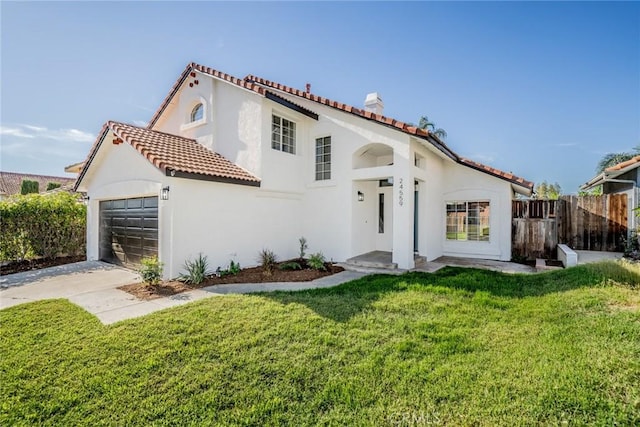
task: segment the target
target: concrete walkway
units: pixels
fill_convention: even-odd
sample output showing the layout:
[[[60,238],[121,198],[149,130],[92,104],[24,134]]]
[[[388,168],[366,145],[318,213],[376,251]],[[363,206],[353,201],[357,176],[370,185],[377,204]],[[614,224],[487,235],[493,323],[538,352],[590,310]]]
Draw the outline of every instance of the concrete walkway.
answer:
[[[285,282],[218,285],[207,287],[149,301],[140,300],[130,294],[115,288],[123,285],[141,281],[136,272],[98,261],[86,261],[42,270],[4,276],[0,277],[0,309],[34,301],[56,298],[65,298],[95,315],[104,325],[145,315],[157,311],[209,297],[230,294],[239,294],[274,291],[291,291],[332,287],[361,277],[366,274],[346,271],[309,282]]]
[[[527,265],[511,262],[480,259],[463,258],[447,256],[443,256],[433,260],[435,261],[426,262],[424,266],[414,269],[417,271],[434,272],[446,266],[462,267],[483,269],[507,273],[534,273],[536,272],[535,268]]]
[[[66,298],[96,316],[102,323],[107,324],[148,314],[157,311],[209,297],[230,294],[240,294],[276,291],[292,291],[332,287],[377,272],[389,274],[390,270],[358,272],[348,270],[309,282],[283,282],[216,285],[153,300],[148,301],[140,300],[116,287],[140,281],[140,277],[136,272],[98,261],[87,261],[78,263],[4,276],[0,276],[0,310],[20,304],[40,300],[56,298]],[[454,266],[480,268],[513,273],[528,273],[535,272],[534,268],[515,263],[450,257],[442,257],[424,265],[415,271],[434,272],[445,266]],[[578,251],[582,262],[612,258],[619,258],[620,254],[608,253],[585,253]],[[396,270],[400,275],[404,270]]]

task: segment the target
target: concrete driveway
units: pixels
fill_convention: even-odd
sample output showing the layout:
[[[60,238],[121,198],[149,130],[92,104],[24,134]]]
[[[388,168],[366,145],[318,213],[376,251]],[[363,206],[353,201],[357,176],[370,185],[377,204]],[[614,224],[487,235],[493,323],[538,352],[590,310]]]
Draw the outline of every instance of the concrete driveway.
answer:
[[[102,310],[108,310],[115,305],[120,306],[124,303],[134,303],[139,302],[136,298],[125,292],[115,289],[119,286],[140,281],[139,276],[136,272],[98,261],[86,261],[82,262],[3,276],[0,276],[0,310],[24,303],[40,300],[55,298],[66,298],[92,312],[90,302],[94,301],[93,305],[99,304]]]

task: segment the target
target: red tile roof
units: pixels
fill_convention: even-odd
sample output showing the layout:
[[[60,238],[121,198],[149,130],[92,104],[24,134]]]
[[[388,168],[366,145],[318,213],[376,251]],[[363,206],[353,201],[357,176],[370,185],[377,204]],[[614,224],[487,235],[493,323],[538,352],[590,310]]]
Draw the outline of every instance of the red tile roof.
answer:
[[[443,153],[458,163],[497,177],[526,188],[532,191],[534,183],[509,173],[460,157],[454,152],[441,140],[435,134],[407,123],[326,98],[252,75],[247,75],[243,80],[205,66],[192,62],[186,67],[157,111],[149,122],[148,129],[152,129],[155,124],[177,91],[194,70],[223,80],[235,85],[263,96],[270,92],[265,88],[269,88],[306,99],[348,113],[367,119],[416,137],[426,140]]]
[[[519,185],[533,190],[534,183],[526,180],[520,177],[514,175],[510,172],[505,172],[477,162],[465,158],[461,158],[460,161],[461,164],[465,165],[477,170],[491,174]]]
[[[194,70],[216,77],[235,85],[254,92],[260,95],[265,95],[265,89],[258,85],[216,70],[192,62],[193,63],[188,64],[158,109],[154,114],[147,127],[148,129],[152,129],[164,110],[166,109],[174,95]]]
[[[631,159],[617,164],[608,168],[604,170],[608,172],[618,171],[626,168],[635,164],[640,163],[640,156],[636,156]]]
[[[169,176],[192,178],[226,182],[254,186],[259,186],[260,180],[222,156],[208,149],[195,140],[157,131],[117,122],[109,121],[104,126],[92,148],[78,179],[78,183],[81,181],[100,145],[106,136],[108,130],[112,131],[114,135],[122,141],[129,144],[144,156],[149,162]]]
[[[50,182],[61,184],[61,186],[69,185],[75,183],[75,178],[54,176],[30,174],[0,171],[0,194],[5,195],[9,195],[20,194],[23,180],[29,180],[38,182],[39,186],[39,192],[42,193],[46,191],[47,186]]]
[[[403,122],[354,107],[312,94],[302,90],[296,89],[252,75],[247,75],[244,80],[253,82],[297,96],[349,113],[374,121],[384,125],[394,127],[401,131],[427,140],[454,160],[461,164],[497,177],[532,190],[534,186],[533,182],[528,181],[509,172],[505,172],[495,168],[467,159],[460,157],[447,147],[445,143],[434,134],[428,131]]]

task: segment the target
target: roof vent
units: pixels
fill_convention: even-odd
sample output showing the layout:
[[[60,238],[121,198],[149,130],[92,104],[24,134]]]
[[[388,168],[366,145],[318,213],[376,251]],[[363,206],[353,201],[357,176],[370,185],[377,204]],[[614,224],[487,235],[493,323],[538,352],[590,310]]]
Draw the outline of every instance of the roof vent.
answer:
[[[368,111],[380,115],[382,115],[383,110],[384,106],[382,100],[377,92],[367,94],[364,104],[365,111]]]

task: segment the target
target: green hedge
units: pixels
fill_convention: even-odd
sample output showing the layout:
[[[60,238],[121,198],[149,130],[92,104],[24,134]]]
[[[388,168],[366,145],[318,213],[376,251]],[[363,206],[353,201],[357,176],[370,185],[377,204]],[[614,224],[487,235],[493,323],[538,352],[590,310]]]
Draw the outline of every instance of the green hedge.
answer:
[[[17,261],[41,257],[46,258],[52,258],[62,255],[80,255],[85,253],[86,207],[79,199],[78,195],[63,192],[51,195],[32,194],[15,196],[11,198],[0,202],[0,261]]]

